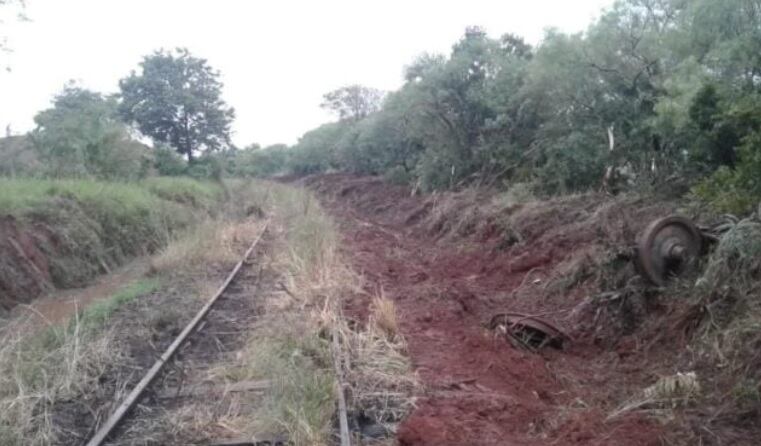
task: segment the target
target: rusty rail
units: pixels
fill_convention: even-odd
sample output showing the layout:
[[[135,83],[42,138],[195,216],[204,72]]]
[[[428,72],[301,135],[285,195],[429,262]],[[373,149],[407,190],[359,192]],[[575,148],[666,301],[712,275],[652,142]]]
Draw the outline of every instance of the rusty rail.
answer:
[[[218,299],[227,289],[249,257],[263,236],[269,224],[268,220],[259,234],[216,292],[199,311],[173,342],[148,371],[141,380],[102,426],[98,430],[85,446],[101,446],[126,415],[134,406],[145,391],[159,374],[166,363],[170,361],[179,348],[209,312],[211,308]]]

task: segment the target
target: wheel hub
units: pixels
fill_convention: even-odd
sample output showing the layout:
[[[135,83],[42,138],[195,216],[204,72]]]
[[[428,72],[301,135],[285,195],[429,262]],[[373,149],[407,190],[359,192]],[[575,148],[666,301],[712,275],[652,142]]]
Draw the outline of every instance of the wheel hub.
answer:
[[[654,284],[662,286],[671,278],[680,275],[689,270],[700,253],[702,245],[702,237],[700,232],[694,224],[688,218],[675,215],[656,220],[649,225],[638,237],[637,248],[637,266],[642,275]]]

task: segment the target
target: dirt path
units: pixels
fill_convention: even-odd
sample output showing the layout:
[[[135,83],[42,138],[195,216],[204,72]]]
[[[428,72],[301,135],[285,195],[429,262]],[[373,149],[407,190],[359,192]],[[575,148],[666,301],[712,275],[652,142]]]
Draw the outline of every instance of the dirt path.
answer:
[[[517,348],[485,329],[484,324],[493,314],[509,310],[511,292],[523,283],[531,268],[515,268],[515,260],[477,249],[464,249],[437,243],[396,222],[404,219],[379,218],[363,212],[337,192],[331,197],[323,195],[325,205],[340,224],[346,253],[357,271],[361,272],[374,292],[379,289],[395,300],[403,333],[408,341],[410,357],[424,384],[416,408],[399,430],[398,439],[401,445],[569,445],[658,445],[661,429],[655,423],[637,415],[630,415],[608,422],[603,421],[606,415],[595,402],[595,388],[613,385],[605,371],[618,359],[592,352],[584,346],[561,352],[549,350],[536,354]],[[367,302],[354,300],[348,304],[347,312],[360,319],[365,317]],[[537,307],[533,311],[553,311],[558,309]],[[388,202],[399,198],[389,193]]]

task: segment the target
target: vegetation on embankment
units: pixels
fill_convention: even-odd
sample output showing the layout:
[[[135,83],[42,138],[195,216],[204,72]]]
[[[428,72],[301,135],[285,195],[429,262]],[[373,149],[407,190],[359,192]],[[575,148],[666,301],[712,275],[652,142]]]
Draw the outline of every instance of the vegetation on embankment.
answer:
[[[152,178],[140,183],[104,182],[87,180],[0,179],[0,250],[2,257],[0,264],[0,288],[3,292],[0,304],[8,309],[17,302],[26,302],[52,287],[63,288],[84,285],[96,275],[107,272],[131,258],[155,252],[167,244],[173,234],[207,217],[220,207],[223,201],[223,188],[215,183],[198,181],[187,178]]]
[[[213,202],[221,192],[219,186],[187,180],[171,180],[158,178],[143,185],[88,182],[25,182],[43,191],[42,195],[30,190],[25,198],[18,198],[12,212],[20,218],[31,218],[39,208],[49,209],[42,184],[71,192],[68,199],[79,198],[78,205],[85,206],[88,197],[98,196],[97,202],[109,202],[109,198],[133,196],[128,203],[134,213],[169,212],[179,206],[188,216],[187,222],[162,233],[161,245],[149,260],[151,267],[148,276],[126,283],[111,295],[101,296],[62,324],[45,325],[44,315],[35,312],[32,306],[13,312],[9,318],[0,320],[0,445],[74,445],[83,443],[96,420],[96,413],[110,412],[115,396],[123,389],[132,387],[141,376],[136,371],[149,367],[155,359],[156,350],[168,344],[214,290],[261,228],[260,219],[248,217],[245,211],[252,188],[250,183],[234,182],[226,185],[235,205],[223,201]],[[213,210],[213,216],[203,209],[166,200],[149,191],[150,187],[159,187],[180,197],[189,190],[197,189],[196,200]],[[94,206],[105,213],[109,206]],[[109,190],[100,195],[96,190]],[[23,182],[15,182],[20,189]]]

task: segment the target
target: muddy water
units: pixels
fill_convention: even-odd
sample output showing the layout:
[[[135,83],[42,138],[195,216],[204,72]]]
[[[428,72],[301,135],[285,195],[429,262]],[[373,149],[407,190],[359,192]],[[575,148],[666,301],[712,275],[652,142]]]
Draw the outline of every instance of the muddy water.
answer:
[[[20,305],[14,308],[11,312],[12,317],[21,317],[32,315],[31,319],[32,323],[43,325],[52,325],[64,323],[74,316],[76,312],[96,301],[108,298],[130,283],[144,276],[148,270],[149,263],[146,258],[141,258],[132,261],[109,274],[98,278],[95,283],[87,287],[67,290],[57,290],[27,305]]]

